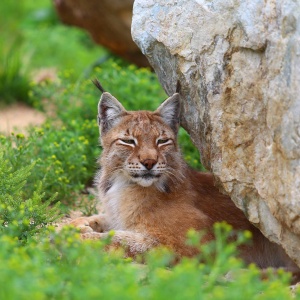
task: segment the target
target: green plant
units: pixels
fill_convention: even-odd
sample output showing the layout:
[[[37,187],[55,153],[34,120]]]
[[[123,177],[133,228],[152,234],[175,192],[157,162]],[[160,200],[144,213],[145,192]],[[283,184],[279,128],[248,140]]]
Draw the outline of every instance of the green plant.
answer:
[[[94,196],[96,195],[90,194],[86,196],[88,197],[82,197],[78,205],[81,211],[84,216],[89,216],[94,215],[98,213],[97,206],[99,200],[98,199],[98,198]]]
[[[4,236],[0,236],[1,247],[0,252],[0,299],[7,299],[109,299],[168,299],[243,299],[248,300],[259,299],[263,300],[270,299],[300,299],[299,290],[293,297],[287,285],[289,278],[288,274],[283,272],[264,281],[261,280],[259,270],[253,266],[247,269],[241,270],[242,262],[231,257],[235,254],[237,243],[224,243],[224,234],[228,234],[228,228],[218,225],[216,231],[220,232],[221,236],[216,232],[217,239],[216,243],[205,246],[217,254],[213,257],[207,253],[208,259],[203,256],[201,261],[196,258],[185,258],[179,263],[172,267],[168,267],[172,254],[165,249],[157,249],[150,252],[147,256],[145,265],[133,263],[131,259],[124,259],[122,251],[108,252],[104,250],[109,240],[101,241],[81,241],[74,229],[65,228],[57,234],[52,227],[44,235],[40,236],[39,241],[33,240],[20,248],[14,239]],[[235,273],[234,279],[228,280],[224,276],[233,269]],[[222,244],[222,251],[217,250],[219,244]]]
[[[24,188],[23,193],[27,196],[31,195],[33,190],[37,188],[37,183],[43,180],[43,191],[47,199],[57,194],[55,199],[64,203],[73,203],[79,192],[83,190],[93,176],[96,170],[95,160],[99,152],[97,145],[97,138],[88,140],[86,136],[91,137],[93,130],[96,137],[98,131],[96,121],[85,121],[79,124],[74,120],[69,123],[71,127],[68,131],[66,127],[59,128],[46,122],[41,128],[31,128],[28,138],[21,134],[12,133],[12,137],[6,137],[2,136],[0,140],[0,145],[5,146],[4,154],[4,158],[9,161],[13,172],[17,171],[29,162],[35,161],[35,164],[28,179],[28,183]],[[94,139],[95,144],[91,145]]]
[[[0,54],[1,58],[0,63],[0,101],[7,104],[17,101],[22,101],[27,102],[28,98],[28,92],[30,88],[29,83],[30,81],[27,63],[27,57],[22,50],[22,48],[24,41],[24,33],[20,27],[20,24],[15,20],[19,20],[22,18],[24,11],[24,2],[20,3],[16,5],[12,2],[4,0],[0,5],[0,29],[1,33],[0,38]]]
[[[39,182],[36,189],[27,197],[24,196],[24,190],[31,172],[34,167],[34,163],[29,165],[25,165],[14,171],[8,159],[4,159],[4,152],[2,147],[0,147],[0,229],[1,235],[7,235],[16,237],[21,241],[26,242],[29,237],[34,235],[42,230],[44,226],[54,221],[58,218],[58,203],[50,209],[49,206],[55,196],[45,201],[44,199],[44,194],[42,191],[42,182]]]
[[[20,44],[21,40],[20,38],[13,41],[9,46],[8,44],[6,49],[0,47],[1,62],[0,65],[0,97],[2,101],[6,104],[11,103],[17,101],[15,100],[26,102],[28,101],[28,95],[30,87],[30,81],[29,76],[27,72],[21,57]]]

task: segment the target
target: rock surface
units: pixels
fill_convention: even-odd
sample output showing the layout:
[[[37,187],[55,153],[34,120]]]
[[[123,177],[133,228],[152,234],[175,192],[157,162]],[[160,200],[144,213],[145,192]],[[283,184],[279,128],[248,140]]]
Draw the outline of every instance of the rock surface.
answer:
[[[199,148],[204,165],[214,174],[219,185],[245,213],[249,219],[271,240],[282,245],[286,251],[300,267],[300,2],[293,0],[266,0],[135,0],[132,33],[135,41],[149,60],[156,72],[166,92],[170,95],[174,92],[177,79],[181,81],[183,102],[182,125],[190,134],[195,144]]]
[[[95,42],[104,46],[123,58],[140,66],[150,66],[147,60],[133,41],[130,33],[132,14],[132,8],[134,0],[79,0],[52,0],[55,6],[59,16],[64,23],[70,25],[74,25],[86,29],[91,35]]]

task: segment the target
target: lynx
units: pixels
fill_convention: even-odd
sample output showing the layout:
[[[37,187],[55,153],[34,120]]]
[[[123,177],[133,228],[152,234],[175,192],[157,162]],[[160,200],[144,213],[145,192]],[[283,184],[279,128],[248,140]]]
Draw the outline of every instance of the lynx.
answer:
[[[159,106],[154,112],[146,111],[126,111],[119,101],[109,93],[104,91],[100,83],[96,82],[97,87],[103,92],[98,107],[98,122],[100,127],[101,141],[103,151],[99,161],[102,168],[96,177],[96,185],[100,199],[103,205],[104,213],[94,216],[75,219],[71,224],[80,228],[84,239],[100,239],[106,237],[111,229],[116,231],[112,239],[112,244],[124,246],[128,255],[133,256],[143,253],[150,249],[159,245],[163,245],[173,250],[179,256],[192,256],[198,253],[196,249],[186,245],[186,236],[189,229],[206,232],[201,242],[205,243],[214,239],[213,226],[215,222],[225,221],[231,225],[234,230],[248,230],[252,233],[253,239],[252,244],[240,248],[240,255],[246,263],[254,263],[261,268],[272,267],[283,267],[289,269],[297,270],[297,267],[285,253],[281,247],[271,242],[262,235],[260,231],[247,220],[242,211],[237,208],[228,196],[222,195],[214,185],[212,175],[207,173],[201,173],[191,169],[183,159],[177,142],[180,114],[180,95],[176,92]]]

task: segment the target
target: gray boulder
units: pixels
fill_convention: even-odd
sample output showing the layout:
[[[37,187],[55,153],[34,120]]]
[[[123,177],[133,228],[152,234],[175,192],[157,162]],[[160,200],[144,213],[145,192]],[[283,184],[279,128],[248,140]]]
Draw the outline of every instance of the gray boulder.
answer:
[[[206,168],[213,173],[219,186],[260,230],[271,240],[282,245],[288,254],[300,267],[300,2],[291,0],[275,1],[245,0],[136,0],[134,6],[132,29],[132,36],[155,70],[163,87],[169,95],[173,94],[178,78],[182,86],[183,110],[181,124],[188,131],[201,154],[201,159]]]

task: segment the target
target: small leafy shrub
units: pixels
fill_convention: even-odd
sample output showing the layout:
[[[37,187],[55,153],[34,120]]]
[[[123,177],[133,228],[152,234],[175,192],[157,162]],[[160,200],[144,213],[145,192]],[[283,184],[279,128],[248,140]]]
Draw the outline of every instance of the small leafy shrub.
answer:
[[[0,138],[0,142],[5,148],[3,156],[9,162],[14,173],[30,162],[35,162],[27,181],[29,182],[24,188],[23,193],[28,197],[38,186],[38,182],[43,181],[43,190],[46,199],[51,198],[57,193],[56,200],[65,203],[73,203],[78,193],[83,190],[93,176],[96,170],[96,165],[95,160],[99,153],[96,138],[91,139],[95,141],[95,145],[91,145],[91,142],[85,136],[92,136],[93,130],[95,137],[98,131],[96,121],[86,121],[81,124],[74,121],[69,123],[72,129],[68,130],[64,127],[58,128],[48,123],[39,128],[32,128],[27,138],[22,134],[13,134],[8,138],[4,137]]]
[[[224,234],[228,234],[228,228],[218,225],[217,241],[205,247],[217,254],[213,257],[206,252],[201,262],[196,258],[185,258],[178,264],[171,268],[167,266],[173,255],[165,249],[159,249],[149,252],[146,265],[137,264],[128,259],[124,259],[122,251],[106,252],[103,247],[110,241],[81,241],[74,229],[65,228],[58,234],[50,227],[47,234],[40,236],[39,242],[32,240],[22,247],[18,247],[17,241],[9,237],[4,236],[0,237],[1,246],[0,251],[0,295],[1,299],[131,299],[154,299],[161,300],[170,298],[175,299],[244,299],[279,300],[300,299],[299,292],[292,296],[287,285],[289,278],[288,274],[282,273],[265,281],[261,281],[259,270],[253,266],[248,269],[240,270],[242,262],[232,257],[235,253],[238,243],[223,244]],[[226,274],[233,270],[235,274],[234,279],[226,280]],[[217,250],[222,243],[222,251]]]
[[[16,237],[21,241],[26,242],[29,237],[34,235],[42,230],[42,227],[54,221],[58,216],[58,203],[50,209],[49,206],[55,196],[45,201],[44,198],[44,194],[42,191],[42,182],[38,182],[36,190],[26,197],[24,194],[24,190],[31,172],[34,167],[34,163],[29,165],[25,165],[14,171],[9,160],[4,158],[4,152],[2,147],[0,147],[0,235],[4,235]]]

